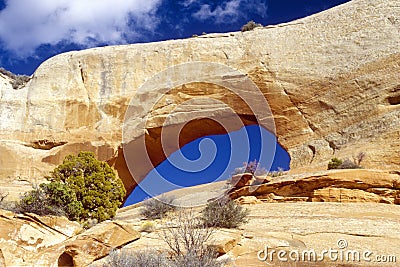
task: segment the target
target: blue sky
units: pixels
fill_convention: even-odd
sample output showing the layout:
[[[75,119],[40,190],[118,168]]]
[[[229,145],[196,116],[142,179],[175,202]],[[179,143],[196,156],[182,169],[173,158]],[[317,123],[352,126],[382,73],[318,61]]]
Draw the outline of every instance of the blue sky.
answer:
[[[243,24],[250,20],[266,25],[286,22],[324,10],[347,1],[343,0],[217,0],[213,1],[197,0],[88,0],[84,1],[78,0],[0,0],[0,66],[18,74],[32,74],[39,64],[48,58],[63,52],[107,45],[147,42],[190,37],[194,34],[235,31],[239,30]]]

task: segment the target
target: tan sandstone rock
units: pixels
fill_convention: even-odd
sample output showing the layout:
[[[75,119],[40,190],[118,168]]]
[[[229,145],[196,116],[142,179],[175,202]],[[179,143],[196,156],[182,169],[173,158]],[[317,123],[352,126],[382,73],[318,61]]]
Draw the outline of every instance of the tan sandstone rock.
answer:
[[[288,175],[272,178],[270,182],[258,185],[246,186],[237,189],[233,188],[229,194],[232,199],[236,199],[245,196],[254,196],[267,202],[317,201],[350,202],[362,202],[395,203],[400,191],[400,175],[388,172],[377,170],[357,169],[351,170],[336,170],[324,171],[294,175]]]
[[[399,114],[400,58],[399,8],[397,0],[355,0],[348,3],[300,20],[280,25],[274,25],[247,32],[207,35],[201,37],[155,43],[105,47],[61,54],[44,62],[35,72],[26,86],[18,90],[13,90],[7,77],[0,76],[0,179],[16,197],[19,189],[10,182],[19,179],[35,183],[43,182],[42,177],[60,163],[64,155],[85,149],[96,152],[100,159],[109,160],[118,171],[129,193],[137,185],[127,169],[121,144],[129,151],[145,139],[150,158],[145,165],[141,150],[128,157],[136,169],[135,177],[139,180],[177,148],[201,136],[223,133],[227,130],[209,119],[225,119],[233,121],[228,115],[228,106],[240,117],[241,122],[230,126],[229,131],[237,130],[243,125],[255,124],[257,118],[239,97],[223,86],[194,79],[185,82],[185,77],[206,78],[211,81],[228,81],[244,93],[251,93],[240,87],[241,82],[248,78],[256,84],[268,102],[274,119],[278,141],[290,154],[292,172],[324,168],[333,156],[345,158],[364,150],[368,155],[364,163],[366,167],[397,169],[400,163],[400,118]],[[198,69],[186,69],[185,74],[171,71],[167,76],[173,86],[166,94],[161,81],[151,80],[153,76],[174,66],[193,62],[221,63],[244,74],[229,76],[233,73],[218,73],[206,68],[198,75]],[[160,145],[161,125],[166,129],[178,129],[190,120],[189,114],[196,114],[205,118],[191,121],[181,132],[178,144]],[[129,122],[128,139],[122,139],[122,124],[128,107],[137,113]],[[155,86],[137,93],[147,80]],[[260,105],[263,99],[255,96],[249,105]],[[146,131],[135,131],[140,123],[146,123]],[[142,110],[152,107],[148,121]]]
[[[360,261],[348,262],[332,261],[327,258],[323,261],[317,262],[302,261],[298,262],[277,262],[276,253],[273,261],[268,260],[264,262],[260,261],[257,256],[258,252],[266,247],[270,249],[290,251],[297,250],[301,252],[313,249],[320,255],[323,250],[332,249],[338,249],[338,240],[345,240],[348,246],[347,250],[359,251],[361,253],[366,250],[372,251],[374,256],[382,255],[391,256],[399,256],[400,237],[398,229],[400,214],[400,206],[377,203],[360,203],[303,202],[299,203],[260,203],[246,206],[249,211],[249,222],[241,226],[239,230],[216,229],[212,242],[219,247],[220,253],[224,253],[222,258],[232,259],[231,266],[247,266],[253,267],[264,266],[313,266],[317,267],[328,266],[395,266],[394,262],[383,263]],[[138,251],[148,248],[153,248],[163,251],[168,250],[164,242],[157,232],[143,235],[142,238],[123,247],[132,251]],[[117,215],[121,218],[128,218],[136,216],[139,207],[123,210]]]
[[[69,221],[65,217],[47,216],[42,217],[32,214],[19,215],[9,211],[0,210],[0,239],[1,261],[5,262],[5,266],[32,266],[38,252],[58,244],[73,236],[82,230],[81,226],[78,223]]]

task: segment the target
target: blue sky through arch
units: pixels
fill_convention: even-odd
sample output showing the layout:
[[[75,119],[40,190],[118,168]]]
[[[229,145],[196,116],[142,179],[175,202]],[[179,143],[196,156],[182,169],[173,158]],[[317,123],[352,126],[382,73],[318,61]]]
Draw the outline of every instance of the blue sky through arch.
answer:
[[[236,167],[241,167],[244,161],[251,161],[255,159],[260,162],[261,167],[270,167],[271,171],[277,170],[279,166],[285,170],[289,169],[290,158],[288,154],[276,141],[275,136],[263,128],[257,125],[253,125],[244,127],[238,131],[223,135],[215,135],[203,137],[193,141],[187,144],[150,172],[142,182],[135,189],[128,198],[125,204],[127,206],[141,201],[148,197],[155,196],[172,190],[190,186],[228,179]],[[190,161],[198,160],[201,156],[204,161],[212,162],[208,167],[203,170],[192,171],[194,166],[190,167]],[[242,138],[248,135],[249,144]],[[185,160],[182,155],[187,158],[189,161],[185,166]],[[211,152],[214,148],[216,153]]]

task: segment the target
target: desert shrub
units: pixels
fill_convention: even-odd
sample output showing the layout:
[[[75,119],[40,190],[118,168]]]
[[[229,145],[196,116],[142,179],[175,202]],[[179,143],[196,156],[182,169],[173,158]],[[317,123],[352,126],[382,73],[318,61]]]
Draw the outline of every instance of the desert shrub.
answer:
[[[252,20],[250,21],[249,21],[244,25],[241,27],[241,31],[243,32],[248,31],[250,31],[258,27],[262,27],[262,24],[256,23]]]
[[[53,183],[60,183],[65,185],[75,193],[77,201],[82,204],[82,210],[78,217],[79,220],[84,221],[88,219],[96,219],[99,223],[115,216],[117,209],[122,203],[126,193],[123,183],[116,175],[112,168],[105,162],[100,161],[96,159],[94,153],[90,152],[81,152],[76,156],[70,155],[66,157],[61,165],[54,170],[49,178]],[[73,210],[79,207],[71,207]]]
[[[283,168],[280,167],[279,166],[277,171],[273,171],[268,173],[268,176],[274,177],[278,177],[284,175],[285,173]]]
[[[81,152],[76,156],[70,155],[65,158],[62,164],[55,169],[48,178],[51,182],[41,184],[31,191],[24,194],[18,206],[22,212],[30,212],[42,215],[66,215],[69,219],[88,223],[89,220],[99,222],[106,220],[115,216],[116,211],[121,204],[126,192],[121,180],[117,177],[114,172],[108,164],[97,160],[92,152]]]
[[[12,83],[13,90],[14,89],[18,89],[24,86],[30,79],[30,77],[29,76],[21,75],[17,75]]]
[[[336,158],[332,158],[330,162],[328,164],[328,170],[333,169],[357,169],[362,168],[361,166],[361,162],[365,159],[366,155],[366,153],[365,152],[361,152],[355,156],[353,156],[353,161],[346,159],[343,161],[340,159]]]
[[[246,162],[244,162],[242,167],[236,168],[232,174],[233,175],[245,173],[250,173],[254,175],[264,175],[268,173],[265,168],[261,168],[260,165],[260,163],[255,159],[254,161]]]
[[[47,194],[45,187],[41,184],[40,186],[35,186],[34,189],[28,192],[24,193],[20,201],[17,205],[18,212],[22,212],[33,213],[43,216],[44,215],[53,215],[62,216],[66,215],[66,214],[62,206],[56,204],[51,202],[51,200]]]
[[[360,166],[348,159],[345,159],[338,167],[338,169],[358,169],[362,167]]]
[[[207,204],[205,208],[201,212],[202,214],[201,219],[204,225],[211,227],[235,228],[243,224],[247,223],[247,218],[249,211],[230,199],[226,196],[225,196],[218,199]]]
[[[224,263],[217,260],[217,252],[206,245],[207,241],[210,241],[214,230],[205,226],[202,222],[200,218],[196,217],[192,211],[184,211],[184,210],[177,213],[176,218],[175,225],[167,228],[160,235],[169,248],[169,253],[171,256],[169,266],[178,267],[184,266],[201,267],[205,266],[208,267],[220,267]]]
[[[328,164],[328,170],[333,169],[338,169],[339,167],[343,162],[343,161],[337,158],[332,158],[330,162]]]
[[[4,201],[0,203],[0,209],[11,211],[15,213],[20,213],[19,204],[17,201]]]
[[[173,204],[174,198],[175,200],[174,196],[170,196],[162,195],[160,197],[147,199],[143,202],[141,213],[145,218],[154,220],[155,219],[159,219],[164,218],[168,211],[172,211],[176,208]]]
[[[137,251],[121,250],[112,250],[109,255],[103,266],[134,267],[156,267],[160,266],[177,267],[187,266],[194,267],[223,267],[226,261],[217,261],[217,252],[205,244],[209,241],[214,230],[205,226],[197,216],[191,211],[180,210],[176,215],[173,221],[167,222],[172,224],[159,233],[160,238],[166,243],[167,247],[166,251],[162,253],[153,249]]]
[[[5,191],[0,190],[0,209],[12,211],[18,213],[16,212],[20,212],[19,211],[17,207],[17,204],[19,204],[15,201],[7,201],[6,198],[9,194],[8,192],[3,192]]]
[[[165,255],[155,250],[151,250],[131,251],[123,249],[121,250],[112,250],[109,255],[108,259],[106,261],[103,265],[103,267],[162,267],[167,266],[167,259]]]
[[[211,249],[207,248],[201,254],[197,254],[193,252],[189,252],[179,256],[172,259],[170,265],[168,266],[177,267],[187,266],[194,267],[221,267],[225,264],[217,260],[217,253]]]
[[[35,187],[32,191],[26,192],[19,203],[18,208],[20,212],[28,212],[35,213],[39,215],[50,215],[67,216],[71,220],[78,220],[82,211],[82,204],[77,200],[75,192],[65,184],[56,181],[54,182],[40,184],[39,187]]]
[[[354,164],[358,165],[359,166],[360,166],[362,162],[365,158],[366,157],[366,153],[365,152],[361,152],[355,156],[353,156],[353,160]]]
[[[3,68],[0,68],[0,73],[12,79],[12,83],[13,89],[17,89],[21,87],[27,83],[30,79],[30,77],[25,75],[17,75]]]

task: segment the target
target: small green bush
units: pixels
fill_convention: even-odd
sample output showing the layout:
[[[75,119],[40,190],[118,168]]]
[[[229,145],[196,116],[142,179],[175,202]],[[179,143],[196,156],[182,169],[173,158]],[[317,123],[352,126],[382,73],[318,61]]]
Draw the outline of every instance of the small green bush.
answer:
[[[247,218],[249,211],[230,199],[226,196],[218,199],[207,204],[207,206],[202,210],[202,214],[201,218],[204,224],[209,227],[235,228],[239,227],[239,226],[248,222]]]
[[[248,31],[250,31],[258,27],[262,27],[262,24],[256,23],[252,20],[250,21],[249,21],[244,25],[241,27],[241,31],[243,32]]]
[[[161,195],[159,198],[151,198],[144,201],[142,206],[141,215],[142,215],[147,219],[160,219],[166,216],[166,214],[170,211],[176,210],[175,209],[175,205],[174,207],[173,202],[175,198],[172,196]]]
[[[114,217],[118,208],[122,203],[126,193],[123,183],[116,175],[112,168],[105,162],[100,161],[96,159],[94,153],[90,152],[81,152],[76,156],[70,155],[66,157],[62,164],[55,169],[52,173],[50,180],[63,183],[75,192],[77,200],[81,203],[83,208],[82,212],[79,216],[80,220],[95,219],[101,222],[110,218]]]
[[[79,221],[83,223],[93,220],[100,222],[114,217],[125,196],[126,191],[122,182],[107,163],[97,160],[92,152],[81,152],[76,156],[70,155],[65,158],[62,164],[55,169],[48,178],[51,182],[42,184],[33,190],[24,194],[19,204],[19,208],[24,212],[32,212],[41,215],[66,215],[69,219]]]
[[[343,162],[343,161],[337,158],[332,158],[330,162],[328,164],[328,170],[333,169],[338,169],[339,167]]]

